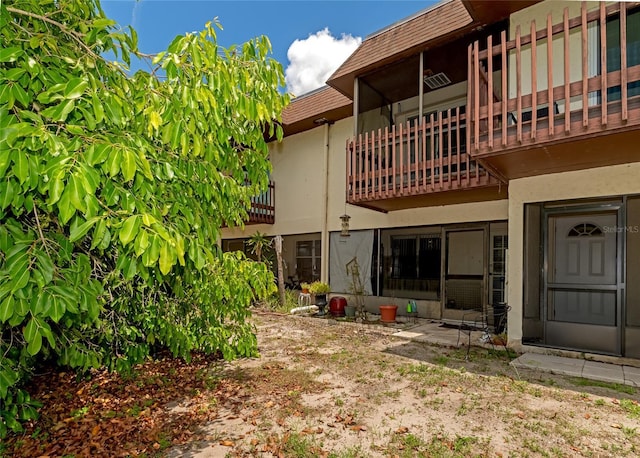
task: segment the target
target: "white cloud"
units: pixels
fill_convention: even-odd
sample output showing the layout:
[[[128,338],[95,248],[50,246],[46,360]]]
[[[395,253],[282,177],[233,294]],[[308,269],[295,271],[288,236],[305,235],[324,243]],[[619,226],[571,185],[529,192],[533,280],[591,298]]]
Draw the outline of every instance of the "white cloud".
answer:
[[[324,85],[329,76],[348,58],[361,42],[361,38],[343,34],[339,38],[332,36],[328,27],[311,35],[306,39],[301,40],[297,39],[292,43],[288,50],[287,56],[290,62],[285,71],[286,81],[288,91],[296,95],[301,95]]]

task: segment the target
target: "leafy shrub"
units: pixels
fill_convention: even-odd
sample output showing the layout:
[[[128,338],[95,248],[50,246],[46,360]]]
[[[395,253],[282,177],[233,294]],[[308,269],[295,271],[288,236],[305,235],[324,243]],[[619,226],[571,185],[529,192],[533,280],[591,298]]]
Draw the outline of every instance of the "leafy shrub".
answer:
[[[247,320],[250,304],[274,291],[273,276],[266,267],[237,254],[222,254],[216,246],[220,227],[239,225],[246,219],[251,198],[267,189],[269,166],[264,132],[282,139],[282,129],[275,123],[289,98],[277,90],[284,80],[281,65],[267,57],[271,47],[265,36],[231,50],[217,48],[215,24],[207,23],[203,32],[176,37],[167,50],[152,59],[153,72],[138,71],[131,77],[124,70],[137,50],[135,30],[123,31],[104,15],[97,0],[42,1],[38,0],[7,0],[0,7],[0,199],[0,436],[20,429],[20,421],[34,418],[37,405],[23,390],[25,381],[37,366],[56,364],[82,371],[103,366],[125,371],[160,348],[168,348],[176,356],[189,358],[191,351],[220,352],[228,358],[255,354],[256,338]],[[121,63],[106,61],[104,55],[115,55]]]

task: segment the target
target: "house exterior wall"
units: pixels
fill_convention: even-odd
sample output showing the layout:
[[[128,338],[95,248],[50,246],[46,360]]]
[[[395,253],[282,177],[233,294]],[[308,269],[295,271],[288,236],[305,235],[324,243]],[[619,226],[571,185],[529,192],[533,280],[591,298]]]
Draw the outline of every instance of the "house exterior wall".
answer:
[[[328,126],[320,126],[308,131],[286,137],[281,144],[274,143],[270,145],[273,168],[272,178],[275,183],[275,225],[251,225],[244,228],[226,228],[222,230],[221,239],[248,238],[257,231],[269,236],[284,235],[283,254],[286,265],[285,277],[295,274],[295,243],[300,240],[328,239],[328,232],[341,231],[340,216],[346,212],[351,217],[350,230],[423,227],[484,222],[506,221],[508,214],[508,199],[480,202],[475,202],[402,210],[385,213],[345,204],[346,190],[346,141],[352,137],[353,118],[348,118]],[[419,300],[418,305],[419,316],[440,318],[440,301],[430,300]],[[323,199],[325,195],[323,179],[325,131],[328,127],[328,171],[326,187],[327,213],[325,238],[321,235],[325,229]],[[366,304],[372,310],[377,310],[377,306],[389,302],[389,298],[369,296]],[[328,242],[323,247],[322,266],[323,278],[328,279]]]
[[[640,162],[543,175],[510,180],[508,199],[416,208],[385,213],[346,204],[346,141],[353,137],[354,119],[351,117],[287,137],[281,143],[272,143],[270,147],[273,169],[272,178],[276,186],[276,211],[275,224],[223,230],[222,238],[247,238],[257,231],[270,235],[285,236],[284,254],[290,276],[295,270],[295,245],[297,241],[323,239],[322,264],[323,279],[327,279],[328,265],[328,234],[341,229],[340,215],[347,213],[350,217],[350,230],[398,228],[398,233],[412,234],[422,231],[443,232],[447,225],[493,222],[490,231],[508,230],[508,249],[506,301],[511,307],[508,318],[508,332],[510,345],[521,346],[523,334],[523,308],[525,285],[525,206],[530,203],[632,195],[640,195]],[[535,19],[537,31],[546,27],[547,14],[552,13],[552,25],[562,22],[564,9],[568,8],[569,18],[580,16],[581,2],[547,0],[510,16],[509,36],[514,39],[516,27],[520,25],[521,35],[529,35],[531,21]],[[466,83],[461,83],[424,96],[424,113],[457,103],[466,93]],[[575,32],[570,35],[570,79],[575,82],[582,78],[581,33]],[[394,103],[392,109],[395,123],[403,122],[417,114],[419,99],[415,97]],[[564,45],[562,36],[557,36],[553,45],[554,86],[562,85],[564,77]],[[537,47],[537,90],[547,88],[547,45]],[[530,46],[523,47],[521,76],[522,94],[531,93],[531,61]],[[439,318],[442,310],[440,300],[425,297],[418,302],[420,316]],[[380,125],[381,110],[377,109],[359,115],[361,125]],[[515,57],[510,56],[508,90],[510,98],[516,95]],[[369,309],[389,302],[389,298],[369,296],[366,301]],[[587,7],[590,12],[599,7],[599,2],[588,2]],[[499,86],[495,77],[494,85]]]
[[[521,344],[523,323],[524,259],[524,206],[528,203],[627,195],[640,193],[640,162],[627,164],[524,178],[509,181],[509,248],[508,271],[508,302],[511,307],[508,320],[509,326],[509,342],[516,345]]]
[[[246,226],[244,230],[237,228],[226,228],[222,230],[222,238],[245,238],[258,231],[270,235],[286,235],[319,232],[323,223],[322,207],[323,191],[323,157],[324,125],[314,129],[287,137],[279,144],[274,142],[270,145],[273,168],[272,178],[275,183],[275,201],[276,211],[275,224]],[[340,231],[340,216],[346,212],[351,216],[350,227],[355,230],[360,229],[383,228],[504,220],[508,217],[508,199],[483,202],[476,202],[402,210],[385,213],[345,204],[346,142],[352,135],[353,118],[347,118],[329,126],[329,154],[327,230]]]

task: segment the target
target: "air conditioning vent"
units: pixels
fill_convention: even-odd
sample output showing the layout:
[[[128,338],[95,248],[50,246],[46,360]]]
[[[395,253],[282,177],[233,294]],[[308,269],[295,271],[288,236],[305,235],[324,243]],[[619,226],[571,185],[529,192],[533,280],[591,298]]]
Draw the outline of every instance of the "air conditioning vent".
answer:
[[[424,75],[424,82],[430,89],[434,90],[445,86],[451,84],[451,80],[447,76],[447,75],[442,72],[432,75]]]

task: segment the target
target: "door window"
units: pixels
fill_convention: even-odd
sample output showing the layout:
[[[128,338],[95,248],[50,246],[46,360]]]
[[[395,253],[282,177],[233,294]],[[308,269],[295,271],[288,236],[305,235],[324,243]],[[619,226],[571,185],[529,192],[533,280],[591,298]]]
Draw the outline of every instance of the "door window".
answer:
[[[299,281],[306,282],[312,282],[319,279],[319,271],[321,263],[321,240],[310,240],[308,241],[298,241],[296,244],[296,273]]]

